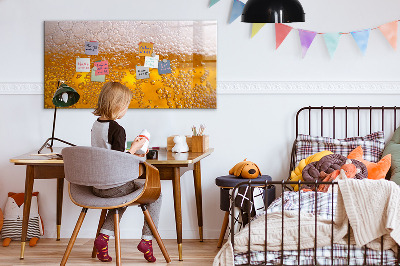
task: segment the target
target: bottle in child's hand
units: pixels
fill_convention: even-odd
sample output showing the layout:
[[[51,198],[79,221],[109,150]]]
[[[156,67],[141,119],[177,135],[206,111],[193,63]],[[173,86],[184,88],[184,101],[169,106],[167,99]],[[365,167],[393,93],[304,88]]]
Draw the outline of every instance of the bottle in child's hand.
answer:
[[[146,140],[146,141],[142,147],[138,150],[137,149],[136,154],[144,154],[146,153],[149,146],[150,134],[146,129],[143,129],[141,133],[138,136],[138,138],[145,138]]]

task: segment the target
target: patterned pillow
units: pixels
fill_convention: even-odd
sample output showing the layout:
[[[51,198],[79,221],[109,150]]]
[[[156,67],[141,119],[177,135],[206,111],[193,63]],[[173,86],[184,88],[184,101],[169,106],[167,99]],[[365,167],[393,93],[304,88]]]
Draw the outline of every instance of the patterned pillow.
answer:
[[[354,137],[342,139],[335,139],[327,137],[322,137],[299,134],[296,140],[295,153],[295,166],[303,159],[318,152],[325,150],[328,150],[334,153],[346,156],[354,149],[358,146],[361,146],[364,152],[364,159],[371,162],[377,162],[380,160],[384,147],[384,135],[383,131],[378,131],[362,137]]]

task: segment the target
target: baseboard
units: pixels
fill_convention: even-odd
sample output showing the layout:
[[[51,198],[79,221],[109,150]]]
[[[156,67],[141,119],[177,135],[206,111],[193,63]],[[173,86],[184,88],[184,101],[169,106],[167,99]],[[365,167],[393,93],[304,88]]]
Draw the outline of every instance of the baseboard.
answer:
[[[400,94],[400,81],[247,81],[221,81],[217,83],[217,94],[223,95],[226,94],[310,94]],[[39,83],[0,83],[0,95],[22,95],[20,94],[32,95],[43,94],[43,83],[37,82]]]

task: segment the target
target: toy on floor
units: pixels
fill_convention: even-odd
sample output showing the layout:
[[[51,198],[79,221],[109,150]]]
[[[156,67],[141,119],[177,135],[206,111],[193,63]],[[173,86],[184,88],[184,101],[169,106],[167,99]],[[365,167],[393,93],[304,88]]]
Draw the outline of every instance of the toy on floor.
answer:
[[[244,161],[237,163],[229,172],[230,175],[234,175],[238,177],[240,176],[241,177],[251,179],[256,178],[261,175],[261,173],[258,166],[254,163],[250,161],[247,161],[247,157]]]
[[[1,230],[1,234],[3,241],[3,246],[5,247],[9,246],[10,242],[13,240],[21,240],[22,227],[24,202],[24,193],[17,193],[9,192],[6,204],[4,210],[4,215],[3,226]],[[29,243],[30,247],[35,246],[41,235],[43,235],[43,224],[40,217],[38,209],[38,196],[39,192],[33,192],[32,195],[31,205],[28,226],[27,239],[30,239]]]

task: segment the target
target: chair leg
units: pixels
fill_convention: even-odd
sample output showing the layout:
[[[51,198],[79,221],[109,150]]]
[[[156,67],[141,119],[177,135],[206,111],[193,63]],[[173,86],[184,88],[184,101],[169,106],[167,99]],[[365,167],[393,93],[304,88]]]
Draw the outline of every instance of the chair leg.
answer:
[[[145,205],[140,205],[144,214],[145,219],[149,226],[151,230],[153,235],[155,238],[164,257],[167,263],[170,263],[171,261],[171,260],[167,251],[164,245],[156,227],[152,219],[150,214]]]
[[[105,218],[107,213],[107,209],[102,209],[101,215],[99,221],[98,227],[96,235],[96,236],[95,240],[97,238],[103,225],[105,221]],[[92,258],[96,258],[97,252],[97,251],[94,245],[93,244],[92,257]]]
[[[116,265],[119,266],[121,265],[121,254],[120,239],[120,235],[119,218],[119,214],[118,209],[115,209],[114,220],[114,225],[115,243],[116,261]]]
[[[65,265],[71,252],[73,246],[78,234],[84,219],[87,212],[87,208],[82,208],[82,210],[79,217],[73,232],[67,247],[61,262],[60,265],[63,266]]]
[[[226,211],[225,214],[223,222],[221,229],[219,240],[217,246],[217,248],[220,248],[222,245],[228,224],[229,220],[229,211]]]

